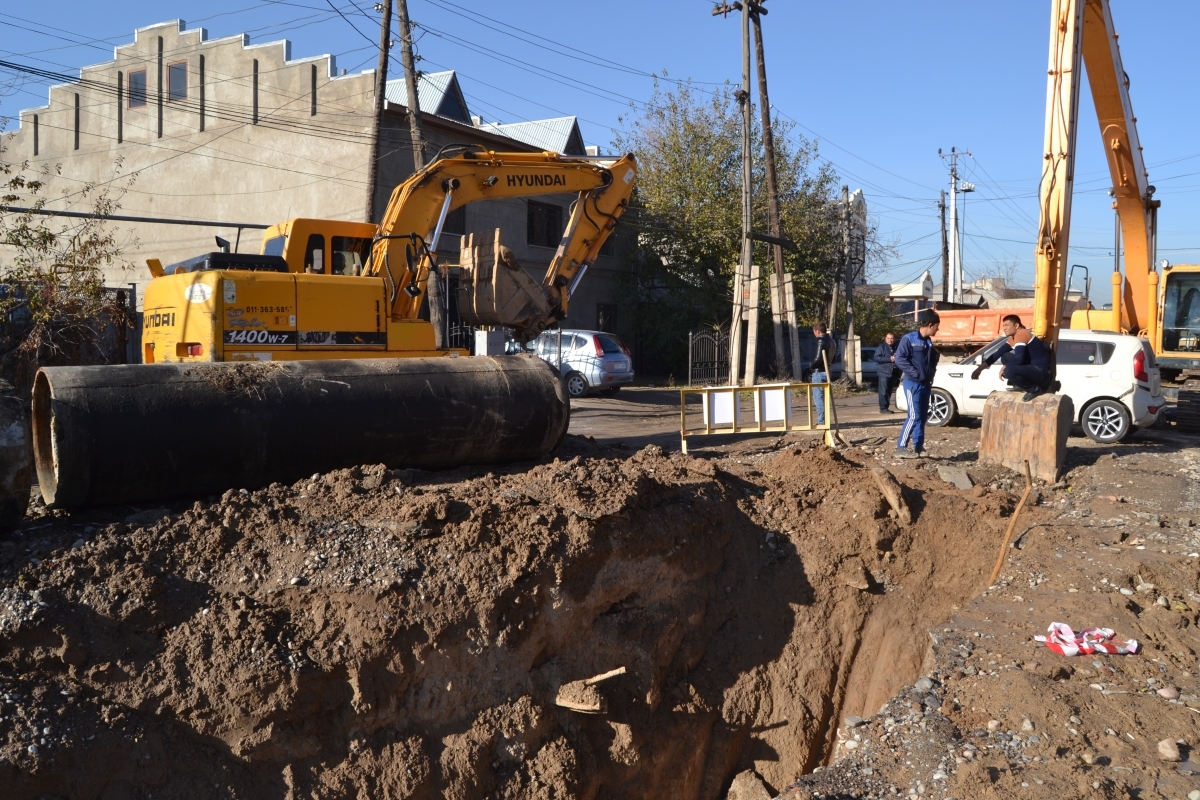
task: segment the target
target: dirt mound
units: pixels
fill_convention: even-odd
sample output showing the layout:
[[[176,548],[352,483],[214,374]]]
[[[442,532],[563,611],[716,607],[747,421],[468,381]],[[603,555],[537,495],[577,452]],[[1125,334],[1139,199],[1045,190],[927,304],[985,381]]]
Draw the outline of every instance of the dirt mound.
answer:
[[[236,491],[148,521],[145,512],[126,523],[67,516],[35,524],[0,547],[0,779],[15,796],[81,798],[720,797],[740,771],[751,767],[775,790],[830,757],[839,714],[868,715],[918,674],[929,649],[925,630],[981,589],[1012,498],[1007,493],[959,492],[922,473],[900,475],[915,521],[901,526],[864,466],[823,448],[799,447],[749,458],[708,461],[647,449],[630,456],[572,437],[565,446],[574,456],[519,470],[389,471],[380,465],[344,470],[254,492]],[[627,671],[587,687],[598,714],[555,705],[562,687],[622,667]]]

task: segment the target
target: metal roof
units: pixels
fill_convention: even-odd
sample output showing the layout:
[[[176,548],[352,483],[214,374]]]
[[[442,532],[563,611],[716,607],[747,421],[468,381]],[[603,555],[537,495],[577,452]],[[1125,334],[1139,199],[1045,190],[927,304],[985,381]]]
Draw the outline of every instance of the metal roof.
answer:
[[[492,123],[483,123],[477,126],[481,129],[517,140],[550,151],[573,155],[586,155],[576,116],[506,124]]]
[[[422,73],[418,79],[418,100],[421,112],[437,115],[470,125],[472,121],[466,101],[453,70],[435,73]],[[408,106],[407,91],[403,78],[386,82],[385,97],[390,103]]]

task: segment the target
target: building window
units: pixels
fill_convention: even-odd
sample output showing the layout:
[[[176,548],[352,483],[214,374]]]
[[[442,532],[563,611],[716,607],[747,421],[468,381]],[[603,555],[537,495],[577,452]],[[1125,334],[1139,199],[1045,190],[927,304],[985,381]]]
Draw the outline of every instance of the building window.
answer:
[[[147,100],[147,71],[144,69],[129,73],[129,108],[145,107]]]
[[[562,223],[563,211],[562,206],[532,201],[528,201],[527,228],[527,242],[531,245],[554,248],[559,245],[563,231]]]
[[[596,330],[607,332],[614,332],[616,324],[617,312],[617,305],[613,304],[602,304],[598,303],[596,307],[597,313]]]
[[[443,227],[443,234],[449,234],[462,235],[466,233],[466,206],[459,206],[461,207],[448,212]]]
[[[310,273],[323,274],[325,270],[324,236],[320,234],[310,234],[306,245],[305,258],[305,272]]]
[[[187,61],[170,64],[168,68],[168,102],[177,101],[186,99],[188,94],[187,77]]]

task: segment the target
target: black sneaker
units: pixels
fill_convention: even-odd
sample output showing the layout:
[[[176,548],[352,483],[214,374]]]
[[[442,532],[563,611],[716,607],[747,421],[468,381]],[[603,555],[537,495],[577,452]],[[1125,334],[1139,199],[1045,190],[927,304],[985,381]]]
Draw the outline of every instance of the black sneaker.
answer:
[[[1027,402],[1044,393],[1040,390],[1032,390],[1026,392],[1023,396],[1023,401]]]

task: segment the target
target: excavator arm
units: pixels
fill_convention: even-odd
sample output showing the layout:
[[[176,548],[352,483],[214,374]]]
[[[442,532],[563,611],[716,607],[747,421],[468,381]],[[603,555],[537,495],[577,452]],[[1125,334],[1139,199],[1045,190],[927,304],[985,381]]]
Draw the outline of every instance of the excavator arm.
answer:
[[[578,196],[559,245],[540,285],[527,275],[497,238],[475,245],[473,237],[463,251],[460,309],[470,322],[511,327],[524,339],[566,316],[571,293],[628,206],[637,170],[633,154],[614,159],[581,158],[551,153],[500,153],[470,149],[451,157],[438,159],[394,189],[373,247],[368,273],[383,276],[393,320],[417,318],[431,269],[437,269],[437,244],[447,213],[474,201],[574,192]]]
[[[1119,215],[1125,250],[1123,293],[1120,273],[1114,273],[1114,309],[1104,327],[1139,334],[1153,329],[1156,319],[1150,288],[1153,282],[1156,214],[1159,202],[1152,199],[1154,188],[1149,184],[1128,91],[1129,81],[1122,64],[1108,0],[1052,0],[1044,161],[1040,192],[1040,217],[1036,252],[1034,333],[1056,348],[1066,294],[1068,248],[1081,77],[1081,67],[1085,64],[1112,180],[1114,203]]]

